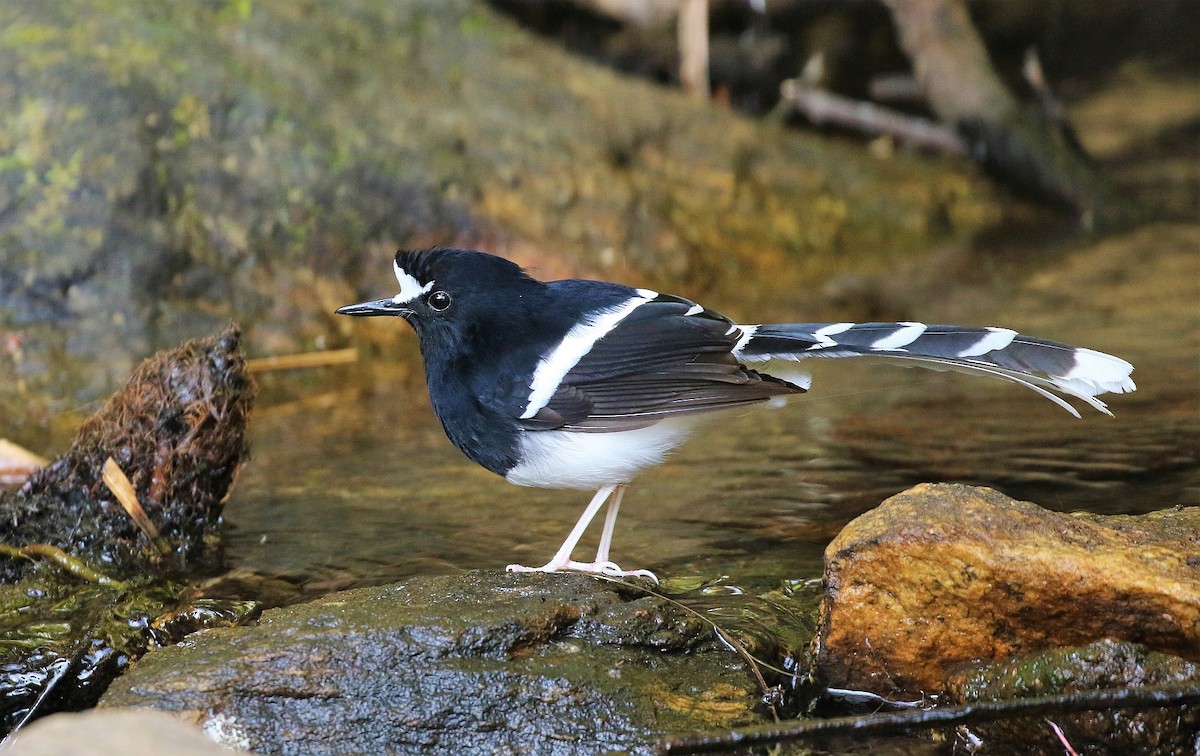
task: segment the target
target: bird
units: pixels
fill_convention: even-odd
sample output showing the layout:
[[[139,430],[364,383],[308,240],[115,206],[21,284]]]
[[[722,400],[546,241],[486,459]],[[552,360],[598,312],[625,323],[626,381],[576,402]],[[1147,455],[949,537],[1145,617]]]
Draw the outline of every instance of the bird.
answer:
[[[557,552],[542,566],[507,565],[511,572],[577,572],[658,579],[649,569],[623,569],[610,558],[614,528],[625,489],[638,473],[661,462],[708,416],[807,392],[810,380],[773,374],[773,366],[812,358],[875,357],[912,365],[969,372],[1011,381],[1041,394],[1079,418],[1081,413],[1063,397],[1071,397],[1112,416],[1099,394],[1134,392],[1131,363],[1106,353],[1024,335],[1008,328],[935,325],[913,322],[741,324],[686,298],[611,282],[575,279],[542,282],[505,258],[473,250],[437,247],[397,252],[392,267],[400,289],[394,296],[337,308],[342,316],[400,316],[416,331],[432,407],[450,441],[471,460],[516,485],[596,492]],[[594,561],[584,563],[571,558],[586,529],[607,502],[608,507]]]

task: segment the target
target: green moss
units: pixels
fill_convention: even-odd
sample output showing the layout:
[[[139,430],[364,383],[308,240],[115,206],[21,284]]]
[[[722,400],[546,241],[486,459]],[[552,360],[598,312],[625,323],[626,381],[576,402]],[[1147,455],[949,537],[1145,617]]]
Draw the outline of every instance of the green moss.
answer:
[[[451,241],[482,246],[509,239],[532,256],[563,257],[570,268],[605,268],[665,289],[684,285],[695,295],[750,276],[763,283],[751,295],[766,301],[833,273],[880,271],[948,236],[970,233],[991,218],[991,202],[974,179],[953,166],[908,159],[876,160],[849,146],[743,119],[670,90],[618,76],[538,41],[481,2],[421,0],[299,4],[285,0],[163,4],[154,0],[65,0],[59,3],[0,5],[0,64],[21,83],[0,96],[0,205],[16,208],[6,227],[0,274],[22,281],[11,306],[46,300],[43,292],[69,280],[80,328],[72,343],[97,355],[142,354],[237,318],[256,344],[297,345],[338,338],[327,315],[329,291],[386,264],[386,249]],[[293,296],[294,311],[280,318],[279,292]]]
[[[110,682],[155,641],[170,642],[199,627],[235,624],[255,610],[254,603],[202,600],[165,618],[163,613],[176,606],[176,597],[182,586],[173,583],[140,581],[115,591],[113,587],[81,582],[53,569],[42,569],[15,584],[0,585],[0,690],[5,691],[0,706],[0,733],[5,733],[25,716],[27,709],[38,701],[38,715],[93,706]],[[54,696],[40,700],[42,692],[54,688]]]

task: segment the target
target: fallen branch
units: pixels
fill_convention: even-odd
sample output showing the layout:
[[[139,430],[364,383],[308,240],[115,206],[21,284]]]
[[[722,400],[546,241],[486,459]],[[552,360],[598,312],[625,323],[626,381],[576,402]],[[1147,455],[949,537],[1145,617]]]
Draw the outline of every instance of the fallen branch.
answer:
[[[1138,216],[1138,210],[1116,191],[1089,160],[1076,140],[1064,137],[1070,130],[1060,125],[1050,128],[1021,105],[995,72],[982,39],[972,21],[966,0],[884,0],[892,15],[900,45],[910,59],[931,110],[941,121],[954,127],[969,145],[970,155],[985,171],[1023,196],[1072,212],[1085,230],[1120,226]]]
[[[953,128],[930,120],[905,114],[886,107],[837,95],[828,91],[809,86],[796,79],[790,79],[781,84],[781,101],[816,125],[831,124],[874,136],[890,136],[912,145],[949,154],[964,156],[968,154],[968,144]]]
[[[934,709],[879,713],[871,715],[799,720],[785,725],[769,724],[706,735],[689,736],[663,741],[657,745],[660,753],[697,753],[725,751],[833,735],[887,735],[908,733],[914,730],[951,727],[1025,717],[1114,709],[1138,709],[1176,707],[1188,704],[1200,704],[1200,687],[1160,686],[1094,691],[987,702]]]

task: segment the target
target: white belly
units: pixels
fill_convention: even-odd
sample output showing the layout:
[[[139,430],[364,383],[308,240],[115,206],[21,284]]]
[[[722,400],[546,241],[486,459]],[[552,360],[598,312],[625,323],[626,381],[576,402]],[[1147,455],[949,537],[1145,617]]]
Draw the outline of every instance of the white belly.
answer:
[[[572,488],[594,490],[606,485],[626,483],[644,469],[660,463],[670,451],[684,441],[699,418],[693,415],[670,419],[639,429],[614,432],[526,431],[521,440],[521,458],[525,461],[510,470],[505,476],[508,481],[518,485],[548,488]]]

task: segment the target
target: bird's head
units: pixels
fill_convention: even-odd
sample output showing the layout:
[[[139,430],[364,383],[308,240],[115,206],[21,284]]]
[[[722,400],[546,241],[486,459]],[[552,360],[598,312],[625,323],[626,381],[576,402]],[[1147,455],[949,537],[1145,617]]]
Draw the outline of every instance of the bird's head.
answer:
[[[391,298],[369,301],[339,308],[336,313],[354,316],[400,316],[410,323],[420,338],[423,350],[433,346],[448,348],[460,343],[479,323],[493,320],[498,310],[521,305],[543,285],[528,277],[516,264],[502,258],[474,251],[439,247],[426,250],[399,251],[393,265],[400,291]]]

